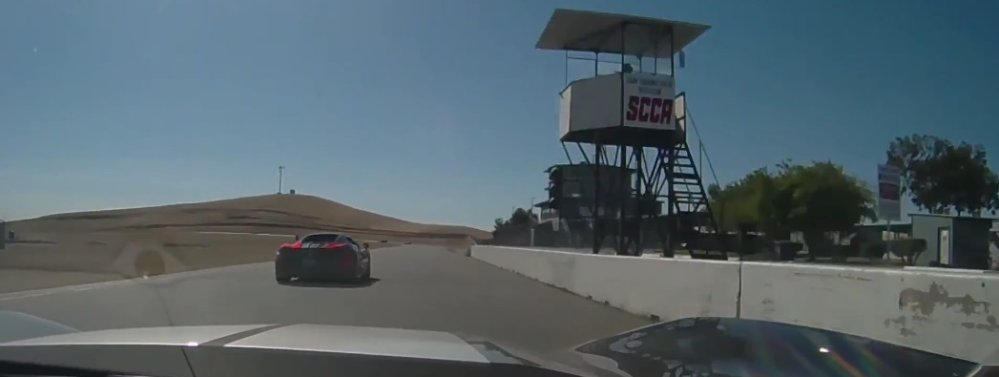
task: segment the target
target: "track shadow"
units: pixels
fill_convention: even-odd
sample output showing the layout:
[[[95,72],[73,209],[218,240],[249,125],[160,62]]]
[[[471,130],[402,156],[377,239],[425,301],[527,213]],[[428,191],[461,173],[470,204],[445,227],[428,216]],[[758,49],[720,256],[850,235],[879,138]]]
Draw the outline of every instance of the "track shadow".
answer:
[[[294,280],[287,282],[278,282],[279,285],[302,287],[334,288],[359,288],[368,287],[380,281],[380,279],[372,277],[372,278],[357,282],[343,281],[310,281]]]

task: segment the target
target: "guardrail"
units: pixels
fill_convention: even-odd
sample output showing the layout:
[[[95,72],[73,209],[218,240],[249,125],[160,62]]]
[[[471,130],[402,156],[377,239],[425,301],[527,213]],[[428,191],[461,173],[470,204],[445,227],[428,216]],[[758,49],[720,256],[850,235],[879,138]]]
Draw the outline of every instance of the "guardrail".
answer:
[[[716,316],[771,320],[839,331],[975,361],[983,360],[999,347],[999,275],[935,271],[778,263],[657,259],[587,254],[535,249],[492,246],[473,246],[470,256],[494,265],[595,300],[638,314],[666,320],[695,316]]]

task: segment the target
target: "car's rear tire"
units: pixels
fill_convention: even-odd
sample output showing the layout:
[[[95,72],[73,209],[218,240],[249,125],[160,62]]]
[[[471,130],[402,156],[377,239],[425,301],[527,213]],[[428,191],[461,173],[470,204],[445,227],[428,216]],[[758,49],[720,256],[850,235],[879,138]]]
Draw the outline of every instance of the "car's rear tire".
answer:
[[[359,283],[364,281],[365,277],[364,272],[361,272],[360,266],[358,265],[359,266],[355,268],[355,271],[351,279],[350,278],[351,282],[355,283]]]
[[[278,283],[287,283],[291,281],[291,277],[283,266],[275,262],[275,278]]]

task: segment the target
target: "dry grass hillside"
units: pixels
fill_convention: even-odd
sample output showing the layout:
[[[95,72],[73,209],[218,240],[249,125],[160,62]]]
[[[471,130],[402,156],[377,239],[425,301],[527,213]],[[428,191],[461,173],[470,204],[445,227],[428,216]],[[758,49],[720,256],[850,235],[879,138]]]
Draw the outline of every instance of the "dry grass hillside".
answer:
[[[127,209],[69,213],[52,215],[9,223],[7,228],[25,234],[61,234],[87,232],[118,232],[163,230],[170,231],[216,231],[262,233],[300,234],[315,231],[341,231],[369,235],[383,235],[395,238],[434,238],[483,240],[491,237],[490,232],[463,226],[439,225],[415,223],[362,210],[322,198],[305,195],[265,195],[224,200]]]
[[[250,263],[272,262],[275,248],[299,235],[319,231],[345,232],[374,249],[409,243],[435,245],[458,251],[465,250],[476,242],[491,237],[490,233],[469,227],[415,223],[362,210],[317,197],[302,195],[267,195],[224,200],[152,207],[59,214],[7,223],[7,229],[15,233],[15,238],[7,240],[5,248],[0,254],[0,293],[130,278]]]

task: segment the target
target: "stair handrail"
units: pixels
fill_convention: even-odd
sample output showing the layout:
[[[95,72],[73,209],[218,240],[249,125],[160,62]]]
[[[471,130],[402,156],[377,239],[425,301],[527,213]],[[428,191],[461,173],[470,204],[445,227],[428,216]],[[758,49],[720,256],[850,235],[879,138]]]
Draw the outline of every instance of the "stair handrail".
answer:
[[[692,113],[689,109],[689,107],[687,104],[688,101],[683,101],[685,109],[684,109],[686,117],[690,119],[690,125],[693,129],[697,138],[698,143],[699,147],[699,155],[703,154],[707,161],[709,169],[716,184],[720,185],[720,182],[717,176],[712,162],[708,153],[705,145],[697,127]]]

